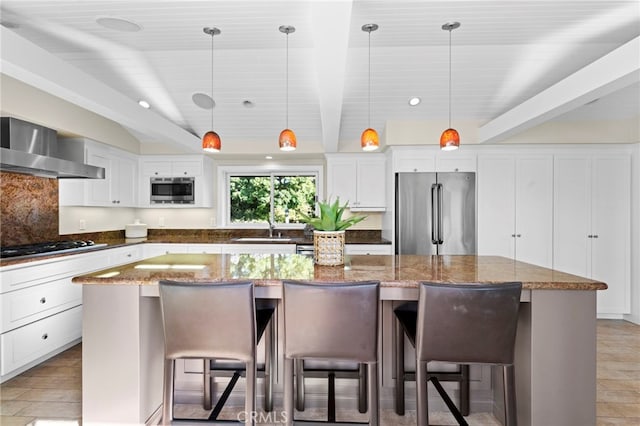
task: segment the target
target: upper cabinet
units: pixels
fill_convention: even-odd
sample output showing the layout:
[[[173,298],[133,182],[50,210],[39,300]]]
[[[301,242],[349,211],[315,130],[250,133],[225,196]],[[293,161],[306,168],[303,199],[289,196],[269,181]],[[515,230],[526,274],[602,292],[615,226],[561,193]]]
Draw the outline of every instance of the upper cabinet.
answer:
[[[112,207],[135,207],[137,203],[137,182],[138,171],[137,156],[120,149],[85,139],[72,142],[84,144],[85,157],[84,161],[88,164],[105,168],[105,179],[61,179],[59,185],[59,205],[64,206],[89,206]]]
[[[393,173],[425,172],[475,172],[477,168],[476,161],[476,153],[468,150],[442,151],[436,147],[392,147]]]
[[[478,159],[478,254],[503,256],[545,267],[552,267],[553,206],[553,157],[549,155],[532,154],[514,155],[503,155],[481,154]]]
[[[335,155],[327,155],[327,198],[340,198],[341,203],[348,202],[351,211],[386,211],[385,190],[386,185],[385,172],[385,157],[381,154],[337,154]]]
[[[622,314],[630,312],[630,226],[631,160],[629,155],[622,153],[618,154],[609,151],[590,154],[569,154],[556,156],[554,167],[555,176],[554,193],[555,212],[554,217],[554,268],[559,270],[605,282],[608,286],[608,290],[597,292],[597,308],[599,314]]]
[[[139,207],[150,208],[206,208],[213,207],[213,191],[214,187],[213,170],[213,160],[203,155],[182,155],[178,156],[158,155],[139,156],[140,177],[139,182]],[[150,197],[151,179],[162,177],[189,177],[194,178],[194,204],[151,204]]]

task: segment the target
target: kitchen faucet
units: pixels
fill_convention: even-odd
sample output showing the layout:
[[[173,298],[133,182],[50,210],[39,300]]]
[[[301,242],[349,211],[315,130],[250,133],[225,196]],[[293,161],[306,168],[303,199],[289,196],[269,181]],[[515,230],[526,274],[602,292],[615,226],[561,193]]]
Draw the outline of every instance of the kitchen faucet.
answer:
[[[273,238],[273,232],[275,229],[275,224],[272,223],[270,218],[268,219],[267,219],[269,230],[269,238]]]

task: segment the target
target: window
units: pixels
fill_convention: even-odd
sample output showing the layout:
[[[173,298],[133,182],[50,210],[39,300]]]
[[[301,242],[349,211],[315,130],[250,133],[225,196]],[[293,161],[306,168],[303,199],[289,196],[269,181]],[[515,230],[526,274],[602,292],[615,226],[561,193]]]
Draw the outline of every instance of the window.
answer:
[[[310,214],[314,212],[318,189],[319,173],[316,169],[308,171],[266,171],[250,172],[239,170],[231,170],[226,172],[226,195],[225,199],[226,211],[225,224],[232,226],[245,226],[257,224],[264,224],[270,221],[278,225],[289,224],[302,226],[301,213]]]

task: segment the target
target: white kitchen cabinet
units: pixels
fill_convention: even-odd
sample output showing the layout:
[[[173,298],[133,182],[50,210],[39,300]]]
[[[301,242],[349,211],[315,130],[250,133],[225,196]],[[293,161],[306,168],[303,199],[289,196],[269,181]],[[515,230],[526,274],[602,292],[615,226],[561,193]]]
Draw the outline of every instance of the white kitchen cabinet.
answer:
[[[296,244],[223,244],[221,248],[223,254],[292,254],[296,252]]]
[[[392,255],[392,246],[389,244],[345,244],[345,255]]]
[[[392,152],[393,164],[393,172],[396,173],[421,172],[434,172],[436,169],[436,154],[434,150],[417,148],[403,149],[399,149],[395,148]]]
[[[386,186],[385,171],[385,157],[380,154],[373,154],[361,155],[327,155],[327,198],[335,199],[339,197],[342,203],[348,202],[351,211],[386,211],[385,190]]]
[[[629,155],[618,155],[610,153],[598,153],[591,155],[557,155],[554,162],[555,177],[554,182],[554,269],[602,281],[610,287],[606,290],[597,292],[597,308],[599,314],[622,314],[630,312],[630,175],[631,162]]]
[[[545,267],[552,267],[553,203],[553,156],[532,154],[528,155],[478,155],[478,254],[503,256]]]
[[[168,243],[147,243],[143,245],[143,258],[146,259],[152,257],[160,256],[165,254],[176,253],[188,253],[188,244]]]
[[[61,179],[59,185],[59,205],[64,206],[88,206],[111,207],[135,207],[137,203],[137,187],[138,165],[136,156],[125,151],[89,140],[84,140],[85,157],[84,161],[88,164],[105,168],[105,179]]]
[[[107,249],[88,253],[77,254],[6,266],[0,269],[2,285],[0,295],[1,316],[0,343],[0,373],[2,382],[12,377],[78,342],[82,331],[82,286],[71,283],[72,277],[111,266]]]
[[[188,253],[213,254],[218,254],[222,253],[223,244],[189,244],[187,250]]]
[[[139,176],[138,185],[139,199],[138,206],[146,208],[208,208],[213,207],[213,189],[214,185],[213,170],[213,160],[203,155],[181,155],[177,156],[157,155],[139,157]],[[194,196],[195,200],[193,204],[150,204],[150,191],[151,179],[156,177],[194,177]]]

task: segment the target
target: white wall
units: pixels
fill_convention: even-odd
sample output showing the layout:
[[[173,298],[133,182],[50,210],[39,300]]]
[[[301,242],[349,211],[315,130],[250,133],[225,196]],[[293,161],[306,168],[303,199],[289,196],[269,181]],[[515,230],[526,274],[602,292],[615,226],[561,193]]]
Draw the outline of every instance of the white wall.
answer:
[[[640,143],[634,145],[632,156],[632,183],[631,187],[632,191],[631,197],[631,315],[625,315],[625,319],[640,325]]]

